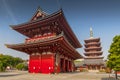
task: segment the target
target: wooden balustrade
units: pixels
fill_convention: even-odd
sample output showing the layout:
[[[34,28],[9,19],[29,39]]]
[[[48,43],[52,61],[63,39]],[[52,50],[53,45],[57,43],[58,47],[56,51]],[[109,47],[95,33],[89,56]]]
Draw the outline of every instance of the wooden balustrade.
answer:
[[[55,37],[57,35],[54,33],[49,33],[47,34],[48,33],[41,35],[36,35],[35,37],[31,38],[27,38],[25,41],[25,43],[33,42],[37,42],[36,41],[45,39]]]

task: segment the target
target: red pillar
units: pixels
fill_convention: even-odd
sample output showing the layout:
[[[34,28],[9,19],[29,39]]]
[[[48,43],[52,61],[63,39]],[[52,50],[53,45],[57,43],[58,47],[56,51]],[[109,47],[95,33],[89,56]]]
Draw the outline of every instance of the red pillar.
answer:
[[[71,73],[72,69],[72,65],[70,60],[69,62],[69,70]]]
[[[66,72],[69,72],[69,61],[67,60],[65,60],[65,63],[66,67],[65,65]]]
[[[63,57],[63,64],[62,69],[63,67],[63,72],[65,72],[65,59]]]
[[[75,68],[73,60],[71,60],[71,70],[72,72],[76,69]]]

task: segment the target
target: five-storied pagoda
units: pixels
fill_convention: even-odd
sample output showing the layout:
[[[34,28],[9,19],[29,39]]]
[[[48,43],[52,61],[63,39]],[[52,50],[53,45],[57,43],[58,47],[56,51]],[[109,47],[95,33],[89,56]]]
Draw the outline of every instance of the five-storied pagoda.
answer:
[[[90,29],[90,38],[85,40],[84,39],[85,45],[84,44],[85,48],[84,50],[85,50],[84,56],[85,55],[86,56],[84,62],[84,63],[88,69],[89,70],[98,70],[102,68],[104,64],[103,63],[103,57],[101,57],[101,56],[103,52],[100,50],[102,49],[101,45],[100,38],[94,38],[93,36],[93,32],[91,27]]]
[[[25,23],[16,25],[11,25],[12,29],[28,37],[29,38],[25,39],[25,43],[15,44],[6,44],[7,47],[12,49],[27,53],[29,56],[29,72],[32,73],[54,73],[65,72],[69,72],[74,71],[74,64],[73,60],[83,57],[76,51],[76,48],[80,48],[82,47],[72,30],[66,20],[63,13],[62,9],[50,15],[45,12],[40,8],[38,8],[36,12],[33,16],[31,20]]]

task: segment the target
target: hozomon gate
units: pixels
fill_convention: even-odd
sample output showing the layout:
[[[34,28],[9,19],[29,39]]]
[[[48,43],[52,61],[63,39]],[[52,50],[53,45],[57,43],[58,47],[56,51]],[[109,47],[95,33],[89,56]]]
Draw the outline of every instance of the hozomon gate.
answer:
[[[12,29],[28,37],[29,38],[25,39],[25,43],[15,44],[6,44],[7,47],[13,49],[23,52],[27,53],[30,57],[29,60],[29,64],[28,68],[30,73],[53,73],[66,72],[70,72],[74,71],[74,65],[73,60],[83,57],[76,51],[76,48],[80,48],[82,47],[75,35],[68,24],[64,16],[62,9],[50,15],[46,13],[39,8],[38,8],[36,12],[33,16],[31,20],[25,23],[20,24],[16,25],[11,25]]]

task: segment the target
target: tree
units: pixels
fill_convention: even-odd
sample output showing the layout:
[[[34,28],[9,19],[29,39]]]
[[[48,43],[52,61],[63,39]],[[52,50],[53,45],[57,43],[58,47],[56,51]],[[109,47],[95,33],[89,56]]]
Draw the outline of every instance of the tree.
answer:
[[[27,70],[28,66],[23,63],[18,63],[20,64],[16,65],[16,68],[19,70]]]
[[[110,54],[108,56],[107,66],[112,69],[116,71],[116,79],[117,77],[117,71],[120,71],[120,35],[118,35],[114,37],[113,40],[113,41],[110,47],[109,52]]]
[[[4,71],[5,70],[2,62],[0,62],[0,72]]]
[[[18,65],[18,64],[23,62],[24,61],[20,58],[18,57],[14,57],[16,58],[13,58],[13,67],[17,67],[15,66]]]
[[[8,62],[8,58],[2,54],[0,54],[0,71],[5,71],[5,69],[9,63]]]
[[[15,68],[17,64],[22,63],[24,61],[22,59],[17,57],[13,57],[9,55],[6,55],[0,54],[0,71],[5,71],[5,70],[7,66],[14,67]]]

